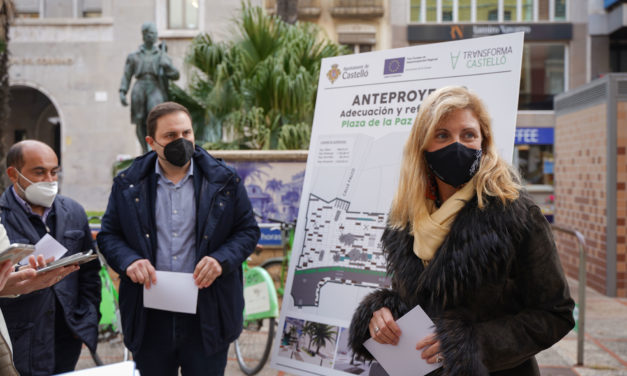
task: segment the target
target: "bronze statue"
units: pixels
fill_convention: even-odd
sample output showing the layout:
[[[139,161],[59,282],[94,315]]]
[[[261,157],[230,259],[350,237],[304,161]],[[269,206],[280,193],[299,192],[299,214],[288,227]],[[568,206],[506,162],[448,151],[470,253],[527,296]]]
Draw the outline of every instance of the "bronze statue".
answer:
[[[147,152],[146,135],[146,118],[151,109],[158,104],[168,100],[168,80],[177,80],[180,75],[179,71],[174,67],[171,60],[167,55],[167,49],[164,41],[158,47],[154,45],[157,41],[157,28],[152,22],[146,22],[141,27],[144,44],[140,46],[138,50],[128,55],[125,64],[124,72],[121,82],[119,91],[121,104],[127,107],[128,103],[126,97],[132,77],[136,77],[131,93],[131,122],[136,125],[136,134],[142,148],[143,153]]]

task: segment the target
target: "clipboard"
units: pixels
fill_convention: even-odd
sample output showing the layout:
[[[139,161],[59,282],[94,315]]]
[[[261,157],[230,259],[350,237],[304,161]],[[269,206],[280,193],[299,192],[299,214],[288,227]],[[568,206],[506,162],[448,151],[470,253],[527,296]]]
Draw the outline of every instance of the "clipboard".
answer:
[[[35,252],[35,245],[26,244],[14,243],[0,253],[0,263],[1,263],[7,260],[11,260],[11,263],[14,264],[18,263],[19,261]]]
[[[54,261],[46,266],[37,270],[37,274],[43,273],[49,271],[62,267],[70,265],[79,265],[93,260],[99,257],[91,250],[90,250],[82,253],[78,253],[65,257],[59,259]]]

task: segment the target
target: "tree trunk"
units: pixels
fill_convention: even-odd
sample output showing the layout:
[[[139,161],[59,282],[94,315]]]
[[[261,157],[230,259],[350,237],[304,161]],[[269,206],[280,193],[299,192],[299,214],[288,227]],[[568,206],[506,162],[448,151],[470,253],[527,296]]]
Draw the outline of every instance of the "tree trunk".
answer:
[[[297,20],[298,16],[298,0],[277,0],[277,15],[285,22],[290,24],[294,24]]]
[[[5,139],[5,131],[8,127],[9,115],[10,111],[9,102],[10,87],[9,78],[9,52],[8,48],[9,38],[9,31],[10,23],[14,15],[14,5],[12,0],[0,0],[0,192],[3,192],[5,188],[9,183],[5,172],[5,168],[6,153],[4,145]]]

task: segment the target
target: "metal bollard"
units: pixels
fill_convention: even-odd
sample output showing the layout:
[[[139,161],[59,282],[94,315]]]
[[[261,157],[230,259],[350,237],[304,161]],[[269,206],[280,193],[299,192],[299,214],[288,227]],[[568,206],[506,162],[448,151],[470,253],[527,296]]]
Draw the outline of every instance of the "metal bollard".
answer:
[[[564,226],[556,224],[552,224],[552,230],[562,232],[573,236],[577,239],[579,251],[578,285],[578,293],[579,311],[578,320],[577,343],[577,366],[583,366],[584,360],[584,345],[585,323],[586,297],[586,260],[587,254],[585,246],[585,238],[580,232]]]

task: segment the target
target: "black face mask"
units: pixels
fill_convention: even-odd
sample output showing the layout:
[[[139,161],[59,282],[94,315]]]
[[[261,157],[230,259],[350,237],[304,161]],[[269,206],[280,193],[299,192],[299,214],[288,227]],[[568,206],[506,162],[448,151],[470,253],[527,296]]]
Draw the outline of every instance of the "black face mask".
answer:
[[[482,154],[482,150],[471,149],[457,142],[440,149],[432,152],[425,152],[426,161],[434,175],[444,182],[456,188],[469,181],[475,174],[479,167]]]
[[[194,151],[194,144],[190,141],[184,138],[179,138],[169,143],[164,147],[161,145],[164,149],[164,155],[166,160],[170,163],[176,166],[181,167],[185,165],[190,160],[193,155]]]

